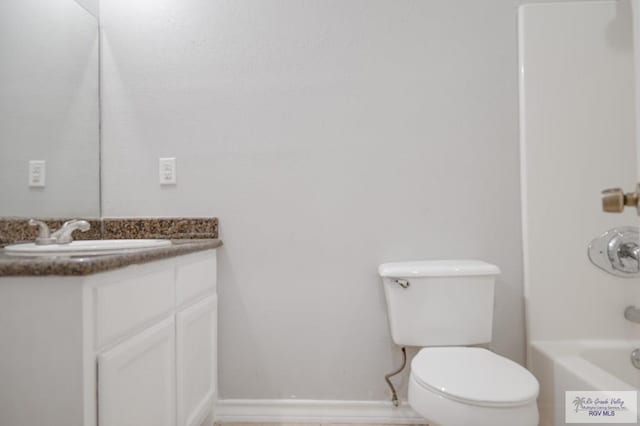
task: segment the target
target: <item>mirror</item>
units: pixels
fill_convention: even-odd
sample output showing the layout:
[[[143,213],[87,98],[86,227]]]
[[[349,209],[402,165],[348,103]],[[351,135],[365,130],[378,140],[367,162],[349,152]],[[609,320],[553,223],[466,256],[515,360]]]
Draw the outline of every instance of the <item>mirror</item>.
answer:
[[[99,53],[98,0],[1,0],[0,5],[0,216],[39,217],[100,217],[99,163],[100,151],[99,120]]]

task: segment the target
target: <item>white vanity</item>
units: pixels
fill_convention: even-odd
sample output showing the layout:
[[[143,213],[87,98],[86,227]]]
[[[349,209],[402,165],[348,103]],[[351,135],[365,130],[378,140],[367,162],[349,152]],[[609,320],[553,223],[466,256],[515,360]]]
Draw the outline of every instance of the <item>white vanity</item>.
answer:
[[[85,276],[0,276],[0,426],[196,426],[212,424],[217,385],[216,334],[217,326],[216,249],[210,249]]]

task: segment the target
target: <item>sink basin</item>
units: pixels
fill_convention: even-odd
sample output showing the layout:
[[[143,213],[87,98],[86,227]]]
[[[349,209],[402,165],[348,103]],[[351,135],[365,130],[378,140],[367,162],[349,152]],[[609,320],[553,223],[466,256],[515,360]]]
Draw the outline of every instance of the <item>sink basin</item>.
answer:
[[[68,244],[40,245],[33,243],[15,244],[4,247],[4,252],[11,255],[34,256],[53,256],[58,255],[63,256],[95,255],[114,254],[126,251],[135,250],[167,247],[171,245],[171,241],[158,239],[123,239],[119,240],[97,240],[75,241]]]

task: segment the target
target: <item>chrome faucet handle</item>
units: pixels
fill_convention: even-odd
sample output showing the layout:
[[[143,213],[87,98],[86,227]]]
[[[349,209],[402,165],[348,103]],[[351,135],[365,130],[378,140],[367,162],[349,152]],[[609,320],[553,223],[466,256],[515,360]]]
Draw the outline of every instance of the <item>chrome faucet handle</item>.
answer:
[[[50,245],[56,243],[56,239],[51,236],[49,227],[44,221],[33,219],[29,219],[28,224],[31,226],[38,226],[38,235],[35,241],[35,245]]]
[[[638,263],[640,263],[640,246],[635,242],[624,242],[618,247],[617,252],[620,258],[628,259],[632,259]]]
[[[592,241],[588,247],[588,254],[589,258],[593,264],[606,272],[617,276],[631,278],[637,278],[640,274],[640,230],[636,227],[621,227],[612,229]]]
[[[633,241],[624,241],[619,242],[613,253],[612,260],[612,266],[621,271],[627,273],[640,273],[640,247],[637,242]],[[608,244],[611,246],[616,244],[616,242]]]
[[[90,224],[85,220],[72,219],[68,221],[63,224],[61,228],[54,232],[51,236],[57,244],[67,244],[73,241],[72,233],[77,230],[84,232],[88,231],[90,228]]]

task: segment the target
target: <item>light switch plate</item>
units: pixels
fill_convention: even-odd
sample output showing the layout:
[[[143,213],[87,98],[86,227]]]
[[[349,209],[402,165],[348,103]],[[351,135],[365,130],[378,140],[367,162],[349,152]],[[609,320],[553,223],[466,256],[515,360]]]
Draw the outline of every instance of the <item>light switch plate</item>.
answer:
[[[46,181],[46,161],[42,160],[29,160],[29,170],[28,183],[29,187],[36,188],[40,188],[45,187]]]
[[[176,160],[174,156],[169,158],[159,158],[159,181],[160,185],[174,185],[177,183],[176,168]]]

